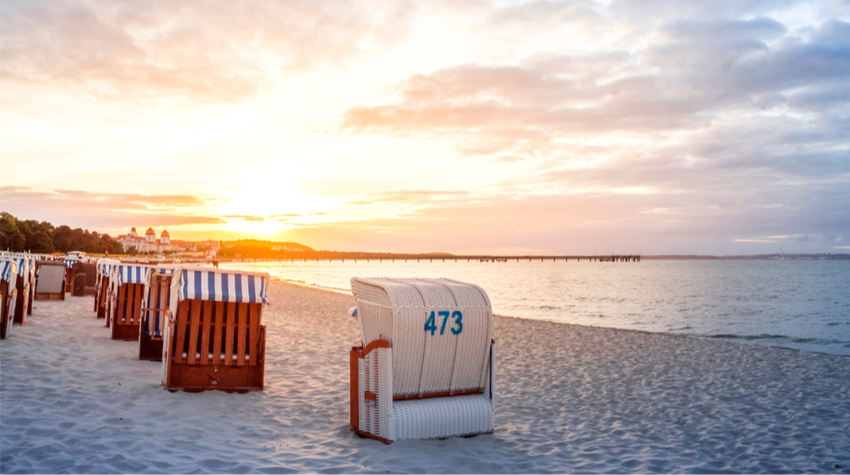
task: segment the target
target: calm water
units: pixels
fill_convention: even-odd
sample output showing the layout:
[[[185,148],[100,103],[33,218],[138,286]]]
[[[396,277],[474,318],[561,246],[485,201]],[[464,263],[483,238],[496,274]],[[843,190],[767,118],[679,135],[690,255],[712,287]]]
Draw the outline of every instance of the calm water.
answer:
[[[661,261],[645,260],[639,263],[557,262],[402,262],[241,263],[225,265],[270,273],[279,279],[350,292],[350,277],[445,277],[478,284],[488,292],[495,314],[585,325],[610,327],[722,339],[845,355],[850,355],[850,261]]]

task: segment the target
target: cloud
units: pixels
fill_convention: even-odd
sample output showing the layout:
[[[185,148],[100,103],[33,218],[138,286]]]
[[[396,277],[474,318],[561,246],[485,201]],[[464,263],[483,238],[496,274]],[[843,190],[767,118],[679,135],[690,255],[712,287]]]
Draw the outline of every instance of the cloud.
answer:
[[[421,205],[437,202],[451,201],[465,198],[471,195],[468,191],[438,191],[416,190],[387,190],[379,192],[371,193],[365,198],[349,201],[348,204],[355,205],[370,205],[380,203],[404,204]]]
[[[76,190],[56,190],[46,191],[14,186],[0,187],[3,209],[21,219],[32,219],[48,221],[57,226],[65,224],[75,227],[96,228],[108,230],[128,229],[133,226],[171,226],[195,224],[219,224],[224,222],[221,218],[195,214],[206,202],[199,197],[184,195],[153,195],[110,193],[98,193]]]
[[[52,2],[44,0],[10,0],[4,2],[2,19],[3,45],[2,77],[20,82],[82,86],[95,95],[133,99],[167,97],[179,97],[202,101],[238,101],[254,95],[261,89],[272,87],[277,73],[291,74],[328,65],[340,65],[370,45],[392,41],[407,32],[405,25],[413,10],[404,2],[359,2],[336,0],[318,3],[304,2],[270,2],[255,0],[231,3],[203,2],[189,0],[138,2],[130,0],[107,0]]]

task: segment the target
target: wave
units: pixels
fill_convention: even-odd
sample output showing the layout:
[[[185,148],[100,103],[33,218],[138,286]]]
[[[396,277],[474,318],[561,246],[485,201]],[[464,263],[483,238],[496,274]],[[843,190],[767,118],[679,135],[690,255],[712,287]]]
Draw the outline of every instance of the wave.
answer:
[[[760,334],[762,335],[746,335],[724,334],[716,334],[712,335],[705,335],[709,338],[722,339],[736,339],[752,341],[753,340],[768,340],[785,339],[789,339],[790,337],[786,335]]]

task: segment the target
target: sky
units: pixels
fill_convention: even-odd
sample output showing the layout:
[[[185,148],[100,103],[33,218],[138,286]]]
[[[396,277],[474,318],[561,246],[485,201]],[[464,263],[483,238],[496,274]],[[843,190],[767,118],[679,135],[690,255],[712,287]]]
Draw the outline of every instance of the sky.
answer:
[[[3,0],[0,26],[0,209],[23,219],[35,219],[118,235],[150,227],[184,240],[251,238],[298,242],[320,250],[575,255],[620,253],[733,255],[784,252],[850,252],[850,0],[798,1],[739,0],[611,1],[267,1],[214,2],[195,0]]]

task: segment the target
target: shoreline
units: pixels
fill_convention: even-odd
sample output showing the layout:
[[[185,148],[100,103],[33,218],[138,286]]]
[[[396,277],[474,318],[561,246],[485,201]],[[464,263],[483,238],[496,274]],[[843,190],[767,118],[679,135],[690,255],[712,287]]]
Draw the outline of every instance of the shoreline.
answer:
[[[583,327],[605,329],[615,329],[625,331],[649,334],[656,334],[710,341],[722,341],[734,344],[746,345],[795,351],[816,354],[836,356],[850,358],[850,354],[840,354],[774,345],[765,344],[749,341],[745,338],[729,338],[721,336],[705,336],[680,334],[658,331],[654,331],[592,325],[588,325],[558,321],[551,319],[546,319],[528,318],[505,315],[501,315],[494,313],[494,317],[536,321]],[[275,277],[271,277],[271,281],[286,285],[291,285],[307,289],[322,291],[340,295],[352,296],[351,292],[339,289],[318,286],[309,284],[305,282],[288,280]]]
[[[346,312],[354,300],[348,295],[274,281],[269,288],[270,306],[263,311],[267,334],[265,391],[246,394],[167,392],[159,384],[160,363],[137,360],[137,343],[110,340],[102,320],[95,319],[90,297],[70,297],[66,302],[37,301],[32,318],[0,344],[0,472],[188,473],[407,472],[444,473],[524,473],[591,472],[603,473],[738,472],[850,473],[850,361],[837,355],[781,351],[773,348],[691,338],[685,336],[540,321],[502,316],[496,319],[496,431],[491,435],[441,440],[406,440],[387,445],[358,437],[348,429],[348,348],[359,340],[359,329]]]

